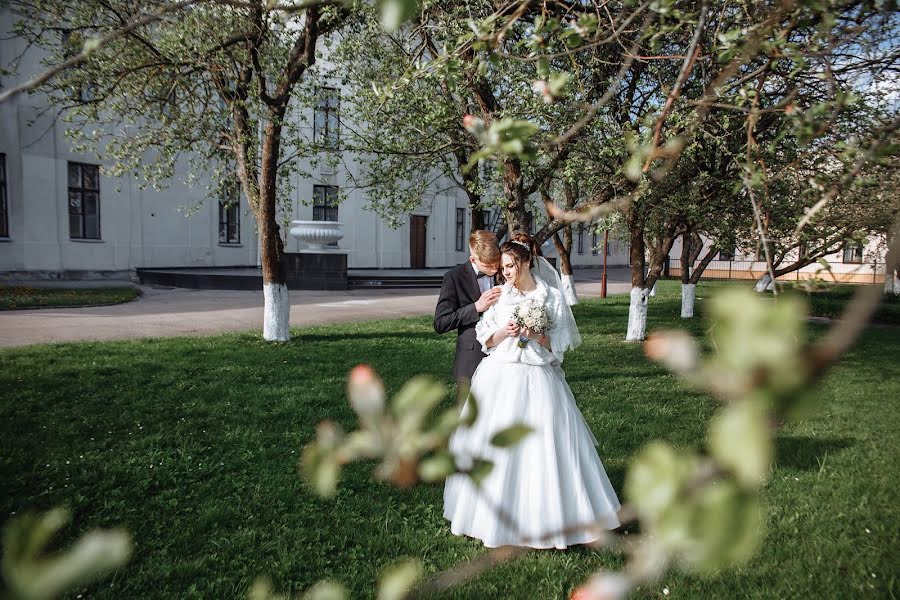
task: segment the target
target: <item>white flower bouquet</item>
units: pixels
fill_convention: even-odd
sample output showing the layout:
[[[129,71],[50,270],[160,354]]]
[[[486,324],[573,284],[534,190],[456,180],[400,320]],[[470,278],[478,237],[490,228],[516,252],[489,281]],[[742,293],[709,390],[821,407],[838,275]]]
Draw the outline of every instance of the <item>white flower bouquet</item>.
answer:
[[[537,333],[542,334],[546,333],[552,325],[550,316],[546,308],[543,304],[531,299],[526,299],[515,307],[512,318],[517,325],[521,328],[526,328]],[[525,348],[529,340],[526,336],[520,334],[517,346],[520,348]]]

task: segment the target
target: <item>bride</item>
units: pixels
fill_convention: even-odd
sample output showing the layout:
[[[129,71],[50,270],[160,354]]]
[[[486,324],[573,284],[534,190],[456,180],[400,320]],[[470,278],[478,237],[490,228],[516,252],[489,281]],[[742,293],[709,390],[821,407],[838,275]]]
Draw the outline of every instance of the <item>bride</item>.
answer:
[[[598,528],[613,529],[620,525],[617,515],[620,505],[594,446],[596,442],[575,402],[561,366],[565,350],[576,348],[582,342],[570,310],[560,290],[559,277],[547,261],[539,256],[529,236],[519,234],[501,247],[501,268],[505,281],[499,301],[483,314],[476,327],[476,336],[487,356],[479,365],[471,382],[470,395],[477,399],[477,417],[472,427],[460,427],[450,439],[450,450],[460,467],[466,470],[475,458],[493,461],[493,468],[477,487],[468,475],[456,474],[447,480],[444,492],[444,515],[451,523],[451,533],[481,539],[487,548],[509,545],[559,549],[599,539]],[[544,305],[551,319],[550,329],[543,334],[517,327],[511,317],[517,305],[527,299]],[[533,431],[512,448],[502,449],[491,446],[492,435],[517,423],[528,425]],[[467,400],[463,413],[472,408]]]

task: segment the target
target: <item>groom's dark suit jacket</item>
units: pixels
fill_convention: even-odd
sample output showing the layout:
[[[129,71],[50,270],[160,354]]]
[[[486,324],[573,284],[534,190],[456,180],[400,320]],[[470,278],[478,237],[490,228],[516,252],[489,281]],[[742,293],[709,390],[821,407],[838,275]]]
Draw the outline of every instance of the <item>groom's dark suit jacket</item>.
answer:
[[[453,373],[454,379],[469,381],[484,355],[475,335],[475,326],[481,316],[474,305],[481,294],[472,263],[466,262],[451,269],[444,276],[441,290],[435,311],[434,328],[437,333],[442,334],[457,329],[458,335]]]

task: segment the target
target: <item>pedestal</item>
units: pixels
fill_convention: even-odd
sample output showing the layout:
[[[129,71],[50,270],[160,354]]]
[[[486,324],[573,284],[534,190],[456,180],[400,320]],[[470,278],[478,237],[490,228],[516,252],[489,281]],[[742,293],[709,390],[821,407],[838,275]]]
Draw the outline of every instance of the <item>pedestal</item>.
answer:
[[[327,290],[331,291],[347,289],[347,252],[338,250],[330,251],[318,251],[311,250],[295,253],[285,253],[284,260],[288,288],[300,290]]]

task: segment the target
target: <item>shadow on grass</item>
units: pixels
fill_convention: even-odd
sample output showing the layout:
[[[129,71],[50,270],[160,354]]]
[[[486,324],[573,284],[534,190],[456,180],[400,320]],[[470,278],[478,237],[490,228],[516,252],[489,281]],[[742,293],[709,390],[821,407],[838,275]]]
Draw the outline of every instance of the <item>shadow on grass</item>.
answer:
[[[440,341],[441,337],[432,331],[428,331],[416,332],[407,330],[391,332],[387,331],[361,332],[348,333],[344,332],[310,334],[302,332],[293,335],[295,338],[304,342],[342,342],[348,340],[375,339],[382,339],[397,338],[403,340],[419,339],[431,341]],[[455,333],[451,336],[454,343],[455,343],[456,336]]]
[[[855,440],[851,438],[825,438],[805,436],[779,436],[776,440],[776,462],[778,466],[784,466],[807,471],[820,469],[827,454],[843,450],[854,445]]]

